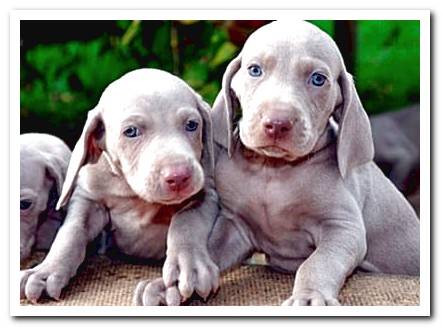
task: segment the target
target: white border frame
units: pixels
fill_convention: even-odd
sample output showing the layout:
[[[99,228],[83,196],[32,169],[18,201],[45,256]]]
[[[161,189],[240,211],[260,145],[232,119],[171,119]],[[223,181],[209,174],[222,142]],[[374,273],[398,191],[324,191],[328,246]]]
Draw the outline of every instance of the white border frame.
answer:
[[[14,316],[430,316],[430,200],[431,196],[430,183],[430,144],[430,10],[246,10],[242,9],[226,10],[193,10],[20,10],[12,11],[10,15],[10,166],[10,261],[9,277],[10,281],[10,314]],[[19,153],[18,136],[20,128],[20,20],[116,20],[120,19],[163,20],[191,19],[198,20],[222,20],[255,19],[270,20],[274,19],[357,20],[420,20],[420,96],[421,118],[420,140],[421,148],[421,181],[420,194],[421,198],[420,215],[421,219],[420,254],[421,272],[420,277],[420,305],[411,307],[399,306],[362,306],[316,307],[243,306],[169,307],[99,306],[21,306],[19,299],[19,242],[19,220],[11,218],[19,216],[18,202],[19,198]]]

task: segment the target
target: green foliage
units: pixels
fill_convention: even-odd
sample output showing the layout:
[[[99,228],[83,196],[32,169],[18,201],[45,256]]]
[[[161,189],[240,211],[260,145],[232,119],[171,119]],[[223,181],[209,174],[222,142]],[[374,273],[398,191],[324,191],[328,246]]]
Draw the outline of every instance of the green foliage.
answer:
[[[199,92],[209,103],[213,102],[220,88],[222,75],[228,62],[238,53],[240,47],[230,40],[231,23],[219,21],[115,21],[113,31],[94,37],[80,39],[67,39],[60,42],[46,42],[24,49],[21,54],[21,104],[22,132],[34,130],[42,124],[35,123],[40,121],[52,128],[52,132],[63,135],[67,131],[72,135],[78,135],[85,117],[85,113],[96,105],[102,92],[108,84],[130,70],[143,67],[161,68],[180,76]],[[358,21],[357,25],[355,69],[354,75],[360,95],[368,112],[375,113],[397,108],[419,100],[419,21]],[[334,31],[334,22],[329,21],[311,21],[333,37]],[[34,26],[38,30],[38,21]]]
[[[353,73],[359,94],[365,108],[369,114],[375,114],[399,108],[411,104],[419,102],[419,68],[420,36],[419,21],[371,21],[356,21],[355,71]],[[316,21],[311,22],[333,37],[334,29],[333,21],[328,20]]]
[[[356,82],[364,107],[371,113],[379,113],[394,108],[398,108],[419,101],[420,72],[419,57],[420,50],[419,37],[419,21],[364,21],[359,23],[357,41]]]
[[[97,102],[101,91],[107,86],[109,82],[119,77],[124,73],[136,68],[138,64],[132,57],[117,46],[113,47],[105,39],[98,39],[87,42],[70,41],[62,44],[39,45],[26,53],[24,66],[29,70],[21,69],[21,111],[23,116],[33,111],[55,123],[74,119],[93,107]]]
[[[309,22],[315,25],[325,32],[331,36],[335,35],[334,34],[334,21],[328,20],[310,20]]]

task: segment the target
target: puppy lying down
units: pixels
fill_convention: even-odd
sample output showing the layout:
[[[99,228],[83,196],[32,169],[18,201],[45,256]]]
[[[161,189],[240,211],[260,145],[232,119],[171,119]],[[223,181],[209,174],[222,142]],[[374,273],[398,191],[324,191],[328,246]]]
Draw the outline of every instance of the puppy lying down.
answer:
[[[33,250],[49,250],[57,231],[61,224],[64,217],[63,213],[59,211],[55,211],[55,206],[59,197],[66,173],[71,154],[71,152],[67,145],[60,139],[54,136],[48,134],[34,133],[20,134],[20,261],[22,262],[30,256]]]
[[[250,36],[239,55],[227,67],[223,80],[223,88],[213,107],[213,119],[216,147],[215,182],[220,201],[220,211],[209,239],[209,248],[212,257],[222,271],[240,264],[254,252],[264,253],[270,266],[296,275],[292,294],[283,305],[339,305],[337,297],[346,278],[357,267],[373,272],[419,275],[419,221],[411,206],[373,162],[374,151],[369,120],[361,104],[351,77],[347,71],[337,46],[329,36],[310,23],[301,22],[273,22],[259,29]],[[152,282],[158,291],[166,286],[166,293],[177,294],[171,291],[175,281],[165,278]],[[155,294],[152,287],[152,294],[145,297],[157,300],[156,304],[176,304],[177,300]],[[242,114],[238,124],[234,126],[235,116],[240,107]],[[181,293],[182,298],[189,296]]]
[[[96,107],[90,111],[82,133],[73,151],[62,193],[57,206],[62,207],[67,204],[67,216],[47,256],[42,263],[33,268],[21,272],[21,296],[35,302],[44,293],[57,300],[63,288],[76,273],[77,269],[84,259],[87,245],[109,224],[116,244],[120,251],[129,255],[143,258],[162,259],[167,251],[168,257],[165,268],[170,274],[184,274],[192,281],[185,286],[204,295],[217,286],[206,282],[217,281],[219,272],[207,253],[207,237],[217,210],[217,201],[213,186],[213,166],[211,122],[208,107],[192,89],[180,79],[168,73],[153,69],[139,69],[131,72],[110,84],[103,93]]]

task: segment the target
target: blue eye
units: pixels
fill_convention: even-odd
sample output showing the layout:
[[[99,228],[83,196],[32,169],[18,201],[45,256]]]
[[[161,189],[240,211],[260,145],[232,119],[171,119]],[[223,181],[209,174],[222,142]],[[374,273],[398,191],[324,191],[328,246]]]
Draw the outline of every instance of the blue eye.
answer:
[[[255,64],[252,65],[248,67],[248,71],[249,75],[253,77],[257,77],[261,76],[263,72],[260,66]]]
[[[325,75],[318,73],[313,73],[310,80],[313,85],[319,87],[323,86],[327,79]]]
[[[32,204],[32,201],[28,200],[21,200],[20,203],[20,210],[25,210],[29,209]]]
[[[199,123],[193,120],[188,120],[185,125],[185,130],[189,132],[193,132],[197,130]]]
[[[126,137],[130,138],[134,138],[140,135],[140,133],[139,129],[133,126],[131,126],[126,129],[125,129],[123,133]]]

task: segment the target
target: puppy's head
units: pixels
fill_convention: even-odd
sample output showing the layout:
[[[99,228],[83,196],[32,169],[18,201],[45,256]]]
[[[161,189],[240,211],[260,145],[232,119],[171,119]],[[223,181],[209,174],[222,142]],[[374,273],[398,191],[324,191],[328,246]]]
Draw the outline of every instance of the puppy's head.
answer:
[[[67,168],[68,158],[70,152],[65,144],[63,144],[65,156],[56,156],[55,146],[59,145],[44,141],[53,141],[43,135],[37,134],[24,134],[20,136],[20,260],[22,261],[28,258],[37,240],[37,236],[38,228],[45,224],[48,217],[40,217],[40,215],[48,209],[48,204],[53,203],[57,200],[57,196],[60,194]],[[47,238],[53,237],[56,230],[53,230]],[[54,229],[58,227],[54,225]]]
[[[83,133],[74,150],[59,206],[65,203],[71,191],[75,177],[82,165],[92,163],[102,157],[106,160],[113,174],[118,175],[125,180],[135,194],[146,201],[153,203],[170,204],[180,203],[201,190],[204,184],[204,168],[209,173],[212,166],[211,122],[209,116],[209,108],[195,92],[181,80],[171,74],[153,69],[140,69],[129,73],[109,85],[103,94],[96,108],[90,111]]]
[[[369,122],[359,100],[350,76],[347,72],[340,53],[334,41],[325,33],[310,23],[301,22],[273,22],[259,29],[250,36],[238,57],[233,60],[228,67],[223,80],[224,109],[227,114],[227,120],[230,125],[234,115],[234,103],[240,104],[242,111],[242,117],[239,122],[239,134],[241,142],[248,148],[263,155],[293,161],[310,153],[325,129],[332,114],[340,125],[339,146],[339,166],[344,176],[349,165],[362,163],[372,156],[372,149]],[[231,144],[231,125],[228,130],[228,144]],[[215,106],[214,120],[221,110]],[[354,145],[358,148],[359,154],[351,153]],[[346,143],[348,138],[352,145]]]

